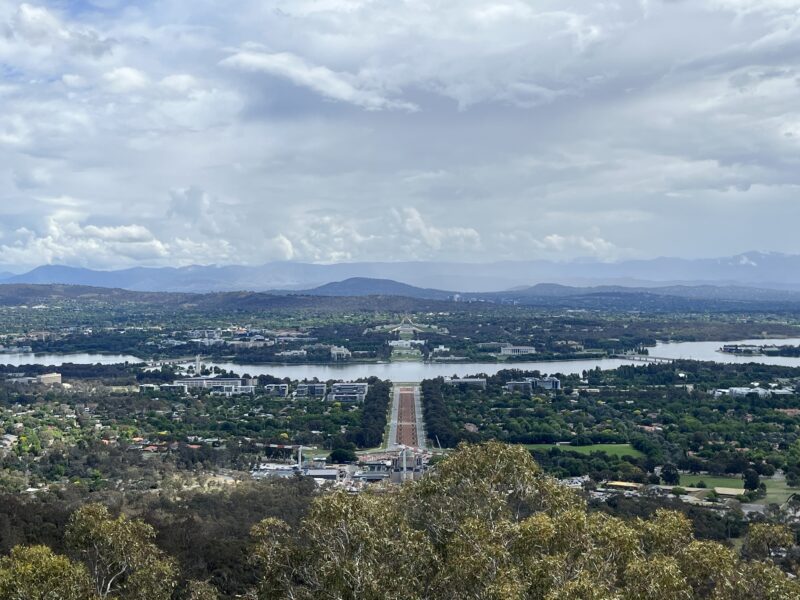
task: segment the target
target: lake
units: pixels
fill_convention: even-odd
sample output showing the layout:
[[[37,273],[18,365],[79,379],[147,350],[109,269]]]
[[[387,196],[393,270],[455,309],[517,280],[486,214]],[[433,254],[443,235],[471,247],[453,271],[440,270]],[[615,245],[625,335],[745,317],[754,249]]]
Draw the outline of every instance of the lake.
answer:
[[[536,361],[509,363],[427,363],[405,362],[332,365],[250,365],[225,362],[208,362],[204,363],[251,376],[266,374],[294,379],[354,379],[373,376],[394,381],[418,381],[439,376],[462,376],[480,373],[491,375],[503,369],[514,368],[529,370],[538,370],[544,373],[579,374],[592,368],[613,369],[626,364],[643,364],[623,359],[594,359],[588,360]],[[723,354],[717,351],[724,342],[679,342],[675,343],[660,343],[649,349],[650,355],[663,358],[686,359],[732,363],[755,363],[800,367],[800,357],[748,357]],[[51,365],[56,368],[64,363],[89,364],[111,364],[142,361],[134,356],[113,354],[46,354],[12,353],[0,355],[0,364],[22,365],[29,364]],[[734,344],[781,344],[800,345],[800,338],[772,339],[725,341]]]
[[[0,353],[0,364],[17,366],[33,364],[42,365],[59,366],[65,363],[84,364],[116,364],[128,362],[135,363],[145,362],[140,359],[131,355],[88,353],[68,353],[64,354],[52,353],[35,354],[31,353]]]

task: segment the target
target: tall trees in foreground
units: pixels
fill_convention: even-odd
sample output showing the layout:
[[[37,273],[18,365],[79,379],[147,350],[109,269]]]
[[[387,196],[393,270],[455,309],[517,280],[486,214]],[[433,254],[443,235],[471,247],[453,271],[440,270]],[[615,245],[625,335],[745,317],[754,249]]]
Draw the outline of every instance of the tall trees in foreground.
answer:
[[[47,546],[19,546],[13,549],[10,554],[0,560],[0,598],[8,600],[85,600],[93,597],[93,587],[88,571],[83,564],[75,562],[64,556],[56,555]]]
[[[123,600],[169,600],[177,584],[177,570],[173,560],[165,556],[154,544],[155,532],[152,527],[139,520],[130,519],[125,516],[112,517],[105,506],[98,504],[86,504],[73,513],[67,526],[66,541],[75,560],[54,554],[45,546],[15,547],[9,556],[0,560],[0,598],[12,600],[103,600],[111,598]]]
[[[693,539],[691,523],[679,513],[661,509],[652,519],[624,521],[598,512],[588,512],[584,500],[543,473],[525,449],[492,442],[478,446],[462,446],[420,481],[394,490],[353,495],[338,491],[317,496],[308,514],[295,529],[275,517],[263,520],[252,529],[250,558],[260,571],[259,585],[247,596],[252,599],[419,600],[627,600],[642,599],[787,600],[800,598],[800,585],[772,562],[791,548],[795,540],[783,526],[753,525],[741,555],[720,544]],[[110,515],[104,507],[94,504],[79,509],[70,519],[66,535],[71,557],[59,556],[43,546],[19,547],[0,561],[0,597],[14,600],[169,599],[213,600],[219,594],[206,582],[179,584],[174,563],[154,546],[152,528],[139,521]]]
[[[588,512],[582,499],[544,474],[524,449],[491,442],[478,446],[463,446],[422,480],[393,493],[352,496],[341,492],[318,497],[308,517],[294,531],[275,519],[263,522],[253,529],[254,556],[263,571],[259,598],[367,600],[400,599],[485,600],[587,600],[764,599],[785,600],[800,598],[800,585],[773,564],[770,558],[794,543],[783,528],[754,526],[744,560],[724,545],[693,540],[691,524],[681,513],[661,510],[650,520],[625,521],[599,513]]]
[[[105,505],[89,504],[80,508],[73,514],[67,527],[66,540],[73,554],[86,565],[92,579],[96,596],[103,600],[116,597],[140,600],[167,600],[176,586],[177,570],[173,560],[164,556],[153,542],[157,533],[151,526],[141,521],[130,519],[123,515],[113,519]]]

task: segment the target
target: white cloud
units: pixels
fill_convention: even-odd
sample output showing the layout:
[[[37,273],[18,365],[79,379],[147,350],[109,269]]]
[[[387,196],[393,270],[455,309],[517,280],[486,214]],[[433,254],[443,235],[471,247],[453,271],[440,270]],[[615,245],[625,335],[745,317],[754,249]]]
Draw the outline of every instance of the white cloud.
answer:
[[[140,225],[110,226],[102,226],[88,225],[81,230],[88,236],[107,241],[128,243],[149,242],[153,240],[153,236],[151,232],[144,227]]]
[[[77,24],[68,24],[62,21],[57,14],[42,6],[36,6],[26,3],[18,4],[17,10],[6,23],[6,37],[20,41],[34,48],[44,49],[49,52],[65,51],[73,53],[86,55],[97,58],[109,52],[113,45],[112,41],[100,35],[94,28]]]
[[[711,4],[717,7],[742,13],[754,13],[758,12],[781,13],[800,9],[800,0],[712,0]]]
[[[56,39],[69,39],[70,35],[69,31],[63,28],[61,24],[56,17],[44,8],[37,7],[24,3],[19,6],[14,22],[16,26],[16,32],[26,39],[35,43],[46,43]]]
[[[80,75],[67,73],[62,76],[62,80],[67,87],[74,88],[80,88],[86,86],[87,82],[85,78]]]
[[[161,79],[160,84],[163,88],[176,93],[185,94],[197,88],[198,86],[198,82],[196,78],[188,74],[173,74]]]
[[[414,246],[422,244],[430,250],[436,251],[448,247],[458,249],[470,248],[474,250],[480,246],[480,235],[477,230],[471,227],[438,227],[427,223],[419,211],[413,207],[406,207],[399,210],[394,211],[395,218],[399,221],[403,231],[410,236],[409,243]]]
[[[49,184],[52,180],[52,174],[45,167],[35,167],[27,169],[24,168],[14,171],[13,175],[15,185],[21,189],[29,189],[41,187]]]
[[[577,257],[608,261],[631,257],[632,253],[630,249],[619,248],[611,242],[599,236],[565,235],[555,233],[543,236],[538,236],[528,231],[513,230],[498,234],[498,246],[503,249],[504,257],[518,259],[544,259],[562,261],[573,259]]]
[[[27,141],[30,131],[27,123],[19,114],[7,114],[5,115],[0,115],[0,144],[16,145],[20,145]]]
[[[170,256],[169,248],[144,228],[138,225],[109,227],[89,225],[85,226],[73,221],[64,221],[60,218],[49,217],[45,221],[42,232],[36,232],[23,227],[16,231],[13,239],[0,244],[0,260],[13,264],[27,265],[36,264],[72,264],[99,267],[109,267],[163,259]]]
[[[356,105],[369,110],[396,109],[415,110],[415,106],[411,103],[392,100],[387,98],[378,91],[366,88],[356,77],[346,73],[337,73],[326,67],[310,64],[300,57],[286,52],[272,54],[243,50],[225,59],[220,64],[245,71],[265,73],[288,79],[297,85],[308,88],[328,98]]]
[[[118,93],[126,93],[140,90],[146,88],[149,83],[147,76],[142,72],[137,69],[130,67],[117,67],[103,76],[105,80],[112,91]]]
[[[127,4],[98,0],[86,11],[64,2],[21,3],[0,1],[0,187],[3,246],[0,262],[73,262],[107,266],[137,264],[252,263],[284,259],[321,261],[348,260],[552,258],[733,254],[754,248],[800,252],[796,237],[800,119],[799,14],[796,0],[715,0],[706,3],[627,0],[592,3],[581,0],[454,0],[384,3],[365,0],[242,0],[234,10],[219,0]],[[753,228],[766,213],[771,216],[769,227]]]
[[[612,255],[616,252],[616,247],[611,243],[599,237],[591,238],[573,235],[565,236],[557,234],[551,234],[539,240],[540,246],[544,249],[553,250],[562,253],[572,248],[576,248],[594,257],[606,258]]]
[[[278,235],[270,241],[274,246],[280,258],[284,260],[292,260],[296,255],[296,251],[291,241],[283,234]]]

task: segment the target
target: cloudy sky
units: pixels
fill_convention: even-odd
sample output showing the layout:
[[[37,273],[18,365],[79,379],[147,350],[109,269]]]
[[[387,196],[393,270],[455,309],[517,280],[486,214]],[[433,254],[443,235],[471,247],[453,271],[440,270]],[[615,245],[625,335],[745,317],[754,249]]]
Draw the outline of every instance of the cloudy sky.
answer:
[[[0,0],[0,264],[18,267],[52,263],[108,268],[134,265],[253,264],[286,259],[319,262],[383,260],[615,259],[658,256],[722,256],[752,250],[800,253],[800,0],[141,0],[56,0],[26,3]]]

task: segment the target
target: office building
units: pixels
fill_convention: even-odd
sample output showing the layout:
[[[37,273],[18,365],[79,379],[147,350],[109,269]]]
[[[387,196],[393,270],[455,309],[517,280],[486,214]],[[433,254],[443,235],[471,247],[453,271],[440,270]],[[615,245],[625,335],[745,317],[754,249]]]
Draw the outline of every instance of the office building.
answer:
[[[524,380],[522,381],[511,381],[506,384],[505,389],[510,392],[517,392],[523,395],[531,395],[534,385],[532,381],[528,380]]]
[[[535,347],[529,346],[503,346],[500,350],[500,354],[506,356],[512,356],[532,354],[536,353]]]
[[[323,383],[300,383],[297,388],[295,393],[297,397],[325,397],[327,393],[327,384]]]
[[[362,403],[366,397],[369,387],[367,383],[334,383],[331,388],[331,392],[328,396],[329,401],[358,403]]]
[[[279,397],[287,397],[289,393],[289,384],[268,384],[263,387],[267,395]]]

